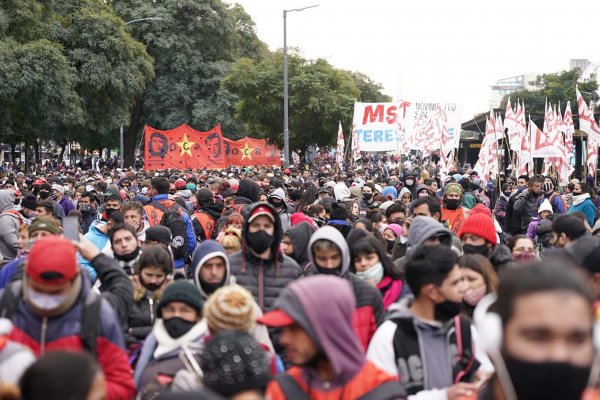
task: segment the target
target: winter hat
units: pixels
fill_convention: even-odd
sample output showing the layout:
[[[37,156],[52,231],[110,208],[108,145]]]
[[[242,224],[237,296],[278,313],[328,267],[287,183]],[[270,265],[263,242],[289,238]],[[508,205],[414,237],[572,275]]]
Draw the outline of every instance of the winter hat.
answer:
[[[467,211],[468,215],[471,216],[479,213],[484,214],[490,217],[491,219],[492,215],[490,208],[489,208],[484,205],[480,203],[477,203],[472,209]]]
[[[206,343],[200,362],[200,366],[203,373],[203,382],[206,387],[228,398],[244,391],[255,389],[263,392],[272,378],[270,371],[270,361],[266,351],[262,349],[258,342],[247,333],[238,331],[225,331],[216,335]]]
[[[175,186],[177,190],[179,190],[186,189],[186,185],[187,185],[186,181],[180,178],[176,181],[175,182]]]
[[[145,242],[156,242],[161,243],[169,246],[172,242],[172,235],[171,231],[166,227],[161,225],[157,225],[151,227],[146,230],[146,237]]]
[[[541,204],[539,208],[538,209],[538,214],[541,214],[542,211],[548,211],[551,213],[553,213],[553,209],[548,199],[545,199]],[[545,183],[544,185],[546,185]]]
[[[213,200],[213,194],[211,190],[207,188],[202,188],[197,191],[196,196],[198,202],[201,206],[205,205]]]
[[[58,191],[61,195],[64,194],[65,189],[64,188],[62,185],[57,184],[53,184],[51,187],[52,190],[54,190]]]
[[[255,307],[255,303],[251,293],[240,285],[229,285],[217,289],[207,300],[204,305],[204,317],[206,320],[209,331],[213,334],[223,331],[230,330],[248,331],[256,324],[254,313]]]
[[[272,212],[270,208],[266,205],[260,205],[256,207],[255,207],[251,213],[248,220],[248,223],[252,223],[253,220],[260,216],[264,216],[268,217],[271,221],[271,222],[275,222],[275,220]]]
[[[453,193],[457,193],[462,196],[463,190],[462,186],[457,183],[450,183],[445,186],[444,191],[445,194]]]
[[[75,246],[68,240],[55,235],[41,238],[35,242],[29,254],[25,269],[28,278],[39,283],[54,284],[59,284],[71,281],[77,275],[78,271]]]
[[[465,220],[462,225],[458,235],[462,239],[463,235],[470,234],[481,237],[494,245],[497,244],[497,238],[494,223],[491,217],[482,213],[476,213]]]
[[[40,231],[45,231],[50,233],[56,235],[62,234],[60,228],[56,222],[48,218],[36,218],[31,224],[29,228],[29,232],[30,236],[33,232]]]
[[[37,201],[36,202],[36,197],[32,195],[28,195],[30,196],[26,196],[21,202],[21,206],[30,210],[35,210]]]
[[[544,193],[548,192],[554,189],[554,187],[552,183],[548,182],[544,182],[543,185],[543,189]]]
[[[330,220],[345,220],[349,218],[349,213],[346,207],[345,207],[339,203],[335,202],[334,201],[331,205]]]
[[[402,233],[402,228],[400,225],[396,224],[390,224],[384,229],[389,229],[394,232],[394,233],[396,237],[400,237]]]
[[[198,288],[190,282],[183,280],[176,280],[176,281],[167,286],[160,301],[157,306],[156,315],[158,318],[162,318],[162,308],[172,302],[182,302],[187,304],[192,307],[197,311],[198,315],[202,315],[203,303],[201,294]]]

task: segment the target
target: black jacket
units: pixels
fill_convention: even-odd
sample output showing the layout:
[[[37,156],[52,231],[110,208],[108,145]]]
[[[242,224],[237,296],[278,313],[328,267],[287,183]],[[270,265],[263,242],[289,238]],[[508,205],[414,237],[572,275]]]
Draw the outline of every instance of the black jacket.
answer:
[[[130,312],[131,305],[133,301],[133,291],[131,283],[128,277],[115,260],[106,255],[101,253],[91,261],[91,266],[97,271],[97,277],[102,283],[100,290],[103,298],[105,298],[114,309],[118,317],[122,327],[126,327]]]

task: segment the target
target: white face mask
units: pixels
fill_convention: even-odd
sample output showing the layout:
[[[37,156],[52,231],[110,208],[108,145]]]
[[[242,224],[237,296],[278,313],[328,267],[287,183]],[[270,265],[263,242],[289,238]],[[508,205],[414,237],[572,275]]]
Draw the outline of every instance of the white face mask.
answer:
[[[365,271],[359,271],[355,274],[361,279],[367,281],[373,281],[376,285],[382,280],[384,273],[382,262],[378,262]]]
[[[113,182],[112,178],[106,178],[105,181],[107,184],[112,184]]]
[[[30,287],[29,287],[27,292],[28,300],[34,305],[38,308],[44,310],[52,310],[56,309],[62,305],[67,299],[68,293],[57,295],[52,295],[39,292]]]

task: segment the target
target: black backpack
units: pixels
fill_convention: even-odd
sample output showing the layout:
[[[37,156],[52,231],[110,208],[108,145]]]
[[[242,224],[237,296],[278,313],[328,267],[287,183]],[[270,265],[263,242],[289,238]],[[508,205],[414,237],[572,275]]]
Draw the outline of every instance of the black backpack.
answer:
[[[171,244],[173,255],[175,259],[185,259],[188,257],[187,242],[187,227],[182,215],[183,211],[178,204],[173,204],[170,210],[158,202],[150,204],[163,212],[160,222],[160,225],[167,227],[171,232],[172,236],[172,240]]]
[[[81,308],[81,322],[79,335],[84,349],[88,351],[92,356],[96,357],[97,343],[97,337],[99,336],[100,322],[101,296],[90,289]],[[23,281],[19,280],[13,282],[5,288],[4,292],[0,300],[0,317],[12,320],[17,309],[20,300],[23,296]]]

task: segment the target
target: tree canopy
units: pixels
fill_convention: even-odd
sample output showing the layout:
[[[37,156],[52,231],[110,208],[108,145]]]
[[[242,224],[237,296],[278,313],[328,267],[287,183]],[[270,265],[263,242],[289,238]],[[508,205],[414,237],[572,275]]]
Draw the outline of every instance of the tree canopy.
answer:
[[[9,142],[30,141],[37,138],[62,140],[75,138],[85,146],[105,146],[118,143],[118,126],[128,123],[133,105],[153,77],[153,62],[142,44],[133,39],[126,29],[125,24],[103,0],[56,0],[52,1],[20,0],[4,0],[0,9],[0,57],[3,61],[0,67],[0,109],[6,122],[0,135]]]
[[[288,53],[289,127],[290,148],[298,150],[303,154],[309,145],[328,146],[333,144],[337,136],[338,122],[341,121],[347,132],[351,126],[354,101],[377,102],[391,101],[389,97],[380,93],[381,87],[365,75],[334,68],[325,59],[307,60],[299,55],[298,51],[293,50]],[[248,131],[271,140],[281,146],[283,142],[283,53],[280,49],[261,61],[243,57],[232,67],[231,72],[224,78],[224,86],[239,97],[236,107],[236,116],[245,124]]]
[[[577,104],[575,94],[575,88],[577,84],[579,89],[584,96],[589,96],[586,101],[592,100],[596,94],[598,87],[597,81],[593,80],[586,82],[577,82],[581,75],[581,71],[577,68],[572,70],[555,73],[538,75],[534,81],[528,82],[535,88],[530,90],[523,90],[514,92],[504,97],[501,103],[501,107],[505,107],[509,97],[513,103],[517,98],[523,100],[526,107],[526,112],[539,113],[544,114],[546,101],[552,104],[561,104],[561,108],[565,106],[567,101],[571,100],[571,107],[573,115],[577,115]]]

